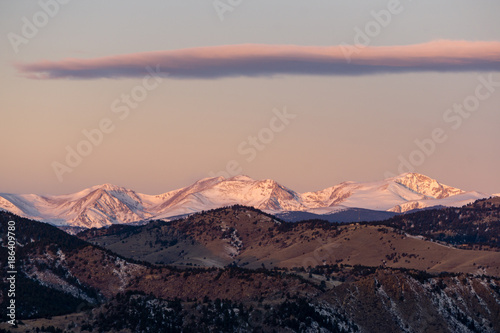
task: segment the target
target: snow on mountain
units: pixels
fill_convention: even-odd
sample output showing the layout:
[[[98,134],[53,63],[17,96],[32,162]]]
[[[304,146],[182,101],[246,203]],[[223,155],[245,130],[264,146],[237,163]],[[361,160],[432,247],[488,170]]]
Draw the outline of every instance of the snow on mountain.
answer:
[[[144,205],[140,197],[134,191],[108,184],[99,186],[82,197],[59,206],[63,210],[58,214],[57,218],[71,217],[70,224],[86,227],[94,227],[98,222],[101,226],[113,223],[125,223],[132,222],[149,218],[153,216]]]
[[[414,173],[406,173],[399,176],[380,181],[360,183],[354,182],[345,182],[335,186],[316,192],[309,192],[301,194],[308,207],[335,207],[339,205],[354,208],[362,208],[374,210],[392,211],[403,212],[417,208],[422,208],[439,205],[436,200],[438,200],[467,193],[459,189],[444,185],[435,180],[423,175]],[[469,197],[483,198],[487,196],[476,192]],[[453,206],[453,200],[443,201],[443,202]],[[461,202],[467,198],[467,196],[459,200]],[[406,206],[404,206],[408,203],[413,203]]]
[[[33,194],[22,195],[0,193],[0,207],[21,216],[44,221],[58,225],[68,225],[86,227],[100,227],[115,223],[126,223],[151,218],[153,215],[147,211],[142,203],[141,198],[133,191],[109,184],[103,184],[73,194],[56,196],[41,196]]]
[[[395,206],[387,211],[395,212],[400,213],[406,212],[411,210],[420,209],[436,206],[456,207],[460,207],[466,205],[479,199],[487,198],[489,196],[478,192],[473,191],[466,192],[440,199],[433,199],[409,201]]]
[[[395,177],[393,181],[398,184],[402,185],[413,191],[424,195],[430,197],[437,199],[442,199],[451,196],[464,193],[464,191],[456,188],[441,184],[436,180],[428,177],[424,175],[413,173],[405,173],[405,174]]]
[[[203,179],[190,186],[177,191],[177,193],[160,205],[157,211],[159,218],[165,218],[171,216],[184,214],[231,205],[237,204],[255,207],[262,210],[278,211],[291,210],[302,210],[308,208],[301,204],[301,198],[299,194],[279,184],[272,180],[263,180],[257,181],[245,176],[238,176],[227,179],[220,177]]]
[[[500,193],[495,193],[497,194],[492,194],[493,197],[500,197]]]
[[[238,176],[230,178],[216,177],[202,179],[187,187],[157,195],[140,194],[125,188],[107,184],[95,186],[73,194],[52,196],[41,196],[33,194],[21,195],[4,193],[0,194],[0,208],[21,216],[44,221],[59,225],[69,225],[89,228],[100,227],[116,223],[129,223],[152,219],[162,219],[237,204],[250,206],[273,213],[279,213],[289,211],[300,211],[318,214],[330,214],[352,208],[357,208],[393,212],[401,212],[435,206],[460,206],[488,196],[477,192],[466,192],[440,183],[426,176],[414,173],[407,173],[396,177],[374,182],[346,182],[315,192],[298,193],[270,179],[256,180],[246,176]]]

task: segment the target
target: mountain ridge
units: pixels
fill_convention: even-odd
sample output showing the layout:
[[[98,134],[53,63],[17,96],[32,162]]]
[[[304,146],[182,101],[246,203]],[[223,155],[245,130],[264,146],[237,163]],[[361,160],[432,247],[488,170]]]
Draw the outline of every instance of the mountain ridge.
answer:
[[[107,228],[89,229],[79,233],[77,237],[128,258],[158,264],[174,265],[180,267],[206,266],[213,267],[223,267],[230,265],[253,269],[261,267],[305,267],[325,264],[332,265],[341,263],[354,265],[402,267],[438,273],[444,271],[488,274],[498,276],[500,272],[500,253],[496,251],[478,251],[481,246],[493,249],[499,249],[498,232],[498,218],[500,210],[497,202],[485,200],[463,208],[428,211],[401,216],[381,222],[357,223],[330,223],[323,220],[300,221],[296,223],[286,222],[254,208],[243,206],[225,207],[194,214],[186,218],[167,222],[154,221],[142,226],[116,225]],[[448,221],[450,228],[438,221]],[[467,245],[467,250],[458,248]]]
[[[406,173],[398,176],[375,182],[356,182],[348,181],[314,192],[299,193],[271,179],[256,180],[244,175],[235,176],[230,178],[218,177],[205,178],[185,187],[156,195],[142,194],[126,188],[107,183],[91,187],[72,194],[58,195],[14,194],[0,193],[0,209],[6,210],[21,216],[54,224],[76,226],[88,228],[158,219],[164,219],[231,205],[246,205],[272,213],[295,212],[306,212],[318,215],[329,214],[352,208],[398,213],[435,206],[461,206],[476,200],[488,197],[488,195],[473,191],[466,192],[460,189],[445,185],[432,178],[417,173]]]
[[[0,331],[27,332],[84,332],[96,330],[104,332],[144,332],[153,330],[243,332],[303,331],[310,327],[323,332],[498,332],[500,328],[500,279],[499,252],[486,250],[465,250],[429,240],[386,225],[364,223],[332,224],[324,221],[282,222],[256,208],[228,207],[192,215],[186,219],[168,222],[158,221],[139,227],[117,225],[107,228],[86,230],[78,239],[50,225],[0,212],[0,234],[7,235],[10,220],[16,221],[17,263],[16,326],[9,325],[4,311]],[[473,235],[476,226],[499,220],[500,197],[477,202],[466,208],[450,208],[465,233]],[[8,289],[7,269],[0,273],[1,290]],[[439,226],[442,219],[422,217],[422,222]],[[432,233],[440,231],[412,220],[408,225],[419,224]],[[9,300],[3,293],[0,304],[6,308]],[[0,253],[6,258],[8,249],[0,246]],[[464,223],[460,223],[466,210],[470,211]],[[153,263],[163,256],[162,264]],[[489,236],[499,235],[494,229]]]

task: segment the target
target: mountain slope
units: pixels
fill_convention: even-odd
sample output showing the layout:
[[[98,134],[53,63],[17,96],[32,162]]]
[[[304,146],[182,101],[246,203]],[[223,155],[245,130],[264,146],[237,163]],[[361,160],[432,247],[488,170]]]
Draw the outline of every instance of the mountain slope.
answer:
[[[148,210],[148,206],[143,203],[142,198],[133,191],[109,184],[103,184],[73,194],[54,196],[41,196],[32,194],[26,195],[0,194],[0,206],[4,209],[21,216],[48,222],[58,225],[65,224],[84,227],[98,227],[116,223],[127,223],[147,219],[153,216]]]
[[[469,333],[476,332],[494,333],[500,331],[500,306],[499,299],[500,281],[494,278],[447,274],[433,276],[416,271],[361,267],[347,268],[324,267],[313,270],[313,278],[324,282],[324,287],[308,294],[295,295],[290,293],[273,299],[262,298],[258,301],[200,298],[193,300],[167,298],[162,300],[154,293],[147,295],[140,292],[120,293],[104,304],[92,310],[54,318],[50,320],[43,319],[25,320],[16,329],[0,323],[0,328],[8,328],[15,332],[39,332],[42,325],[53,325],[58,329],[77,333],[86,331],[111,332],[269,332],[366,332],[374,333],[403,332]],[[225,286],[232,289],[239,276],[246,274],[248,279],[259,278],[246,272],[230,271],[234,278],[226,279],[222,273],[218,279],[231,283]],[[340,278],[347,282],[335,281],[337,286],[330,282],[332,278]],[[265,278],[254,283],[262,283],[261,289],[266,289]],[[267,276],[275,279],[285,272],[279,271],[274,275]]]
[[[252,208],[240,206],[234,206],[196,214],[184,219],[167,222],[156,221],[143,226],[115,226],[108,228],[87,230],[77,236],[90,242],[104,247],[125,257],[156,263],[175,265],[181,267],[203,266],[214,267],[222,267],[232,264],[247,268],[270,267],[305,267],[325,264],[332,265],[340,263],[354,265],[401,267],[436,272],[446,271],[500,275],[500,252],[458,249],[447,245],[429,241],[419,235],[409,235],[390,225],[380,225],[376,222],[368,224],[334,224],[323,221],[307,221],[295,223],[288,223],[277,220],[272,216]],[[495,241],[497,236],[494,229],[490,240]],[[473,226],[466,225],[462,234]]]
[[[218,177],[202,179],[187,187],[157,195],[142,194],[125,188],[107,184],[92,187],[74,194],[51,196],[41,196],[33,194],[22,195],[0,193],[0,208],[22,216],[59,225],[69,225],[89,228],[117,224],[145,221],[153,219],[169,219],[173,217],[236,204],[254,207],[275,214],[286,212],[305,212],[313,214],[331,214],[355,208],[398,213],[435,206],[460,206],[488,196],[474,191],[468,192],[442,184],[435,180],[419,174],[409,173],[375,182],[360,183],[354,182],[346,182],[315,192],[298,193],[272,180],[254,180],[246,176],[237,176],[230,178]]]
[[[274,213],[275,216],[287,222],[296,222],[306,220],[320,219],[332,222],[338,222],[343,223],[368,221],[366,222],[377,221],[382,221],[399,214],[394,212],[371,210],[360,208],[339,207],[339,210],[321,214],[321,209],[311,209],[307,211],[287,211]]]
[[[48,224],[28,220],[0,211],[0,231],[2,242],[6,242],[7,221],[14,220],[16,224],[17,251],[16,308],[17,327],[6,323],[6,312],[2,311],[0,328],[14,332],[149,332],[153,331],[262,332],[498,332],[500,328],[500,278],[483,275],[487,270],[467,274],[443,272],[435,275],[418,270],[401,268],[404,260],[434,262],[439,272],[448,270],[442,259],[414,257],[410,249],[424,250],[431,247],[426,256],[439,251],[448,251],[442,258],[449,260],[453,253],[449,247],[396,233],[388,228],[371,228],[362,224],[338,225],[321,222],[284,223],[252,208],[234,207],[204,213],[176,223],[154,222],[149,226],[137,227],[117,225],[107,229],[87,230],[87,234],[96,233],[135,236],[141,235],[151,238],[158,229],[170,237],[186,235],[201,244],[213,242],[212,250],[223,249],[225,245],[239,248],[241,254],[248,250],[255,254],[270,250],[274,258],[291,252],[290,248],[302,243],[296,251],[302,259],[288,262],[285,268],[247,270],[238,267],[178,269],[173,267],[149,265],[122,257],[67,234]],[[394,252],[409,249],[405,256],[391,255],[386,267],[371,267],[355,265],[363,256],[352,249],[362,243],[371,254],[385,248]],[[457,250],[455,268],[464,269],[468,260],[480,260],[479,255],[498,252]],[[9,300],[5,293],[8,288],[7,271],[4,266],[0,273],[0,305],[5,308]],[[498,209],[497,202],[480,202],[481,209]],[[350,258],[350,263],[337,263],[327,257],[339,259],[341,255]],[[6,257],[6,247],[0,247],[1,257]],[[341,246],[326,246],[341,241]],[[402,263],[397,269],[397,259]],[[273,267],[267,261],[265,267]]]
[[[455,200],[460,206],[464,201],[470,202],[487,196],[476,192],[465,192],[459,189],[444,185],[435,180],[423,175],[412,173],[407,173],[396,177],[390,178],[380,181],[363,183],[351,182],[345,182],[335,186],[316,192],[307,192],[302,195],[308,206],[317,208],[322,207],[336,207],[340,205],[347,207],[386,211],[403,212],[417,208],[422,208],[441,205],[455,205]],[[417,202],[419,203],[418,207],[414,207]],[[446,202],[445,198],[449,198]]]
[[[156,208],[157,218],[162,218],[189,213],[231,205],[238,204],[249,206],[264,210],[280,211],[283,210],[299,210],[307,208],[300,203],[300,195],[270,179],[257,181],[245,176],[238,176],[227,179],[220,177],[203,179],[188,187],[178,190],[160,205]]]
[[[475,244],[476,247],[489,247],[500,249],[500,197],[492,197],[494,198],[479,200],[460,208],[447,208],[435,210],[425,210],[403,215],[399,215],[379,223],[389,226],[394,227],[415,235],[420,235],[464,247],[472,248],[471,244]]]

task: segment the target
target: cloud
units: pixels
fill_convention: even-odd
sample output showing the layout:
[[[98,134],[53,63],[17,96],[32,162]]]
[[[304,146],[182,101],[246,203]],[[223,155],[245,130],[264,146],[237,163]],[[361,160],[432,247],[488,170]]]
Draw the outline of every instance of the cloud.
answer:
[[[65,59],[57,61],[42,61],[30,63],[19,63],[15,65],[21,75],[29,78],[42,79],[85,79],[142,77],[147,74],[147,67],[155,68],[159,67],[162,73],[170,78],[179,78],[208,79],[230,77],[251,77],[283,75],[367,75],[380,73],[431,72],[495,71],[500,70],[500,42],[439,40],[421,44],[401,46],[384,46],[370,47],[341,45],[337,46],[308,46],[249,44],[216,46],[118,55],[88,59]]]

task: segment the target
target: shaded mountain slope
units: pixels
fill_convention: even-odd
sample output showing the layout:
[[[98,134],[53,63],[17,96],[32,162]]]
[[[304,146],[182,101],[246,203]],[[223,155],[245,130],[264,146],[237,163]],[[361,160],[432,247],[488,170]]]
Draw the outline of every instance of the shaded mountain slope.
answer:
[[[489,199],[480,200],[460,208],[445,208],[434,210],[426,210],[393,217],[382,224],[400,229],[406,232],[416,235],[423,235],[427,237],[457,245],[461,245],[465,248],[469,248],[481,246],[492,247],[500,250],[500,197],[494,197]]]

